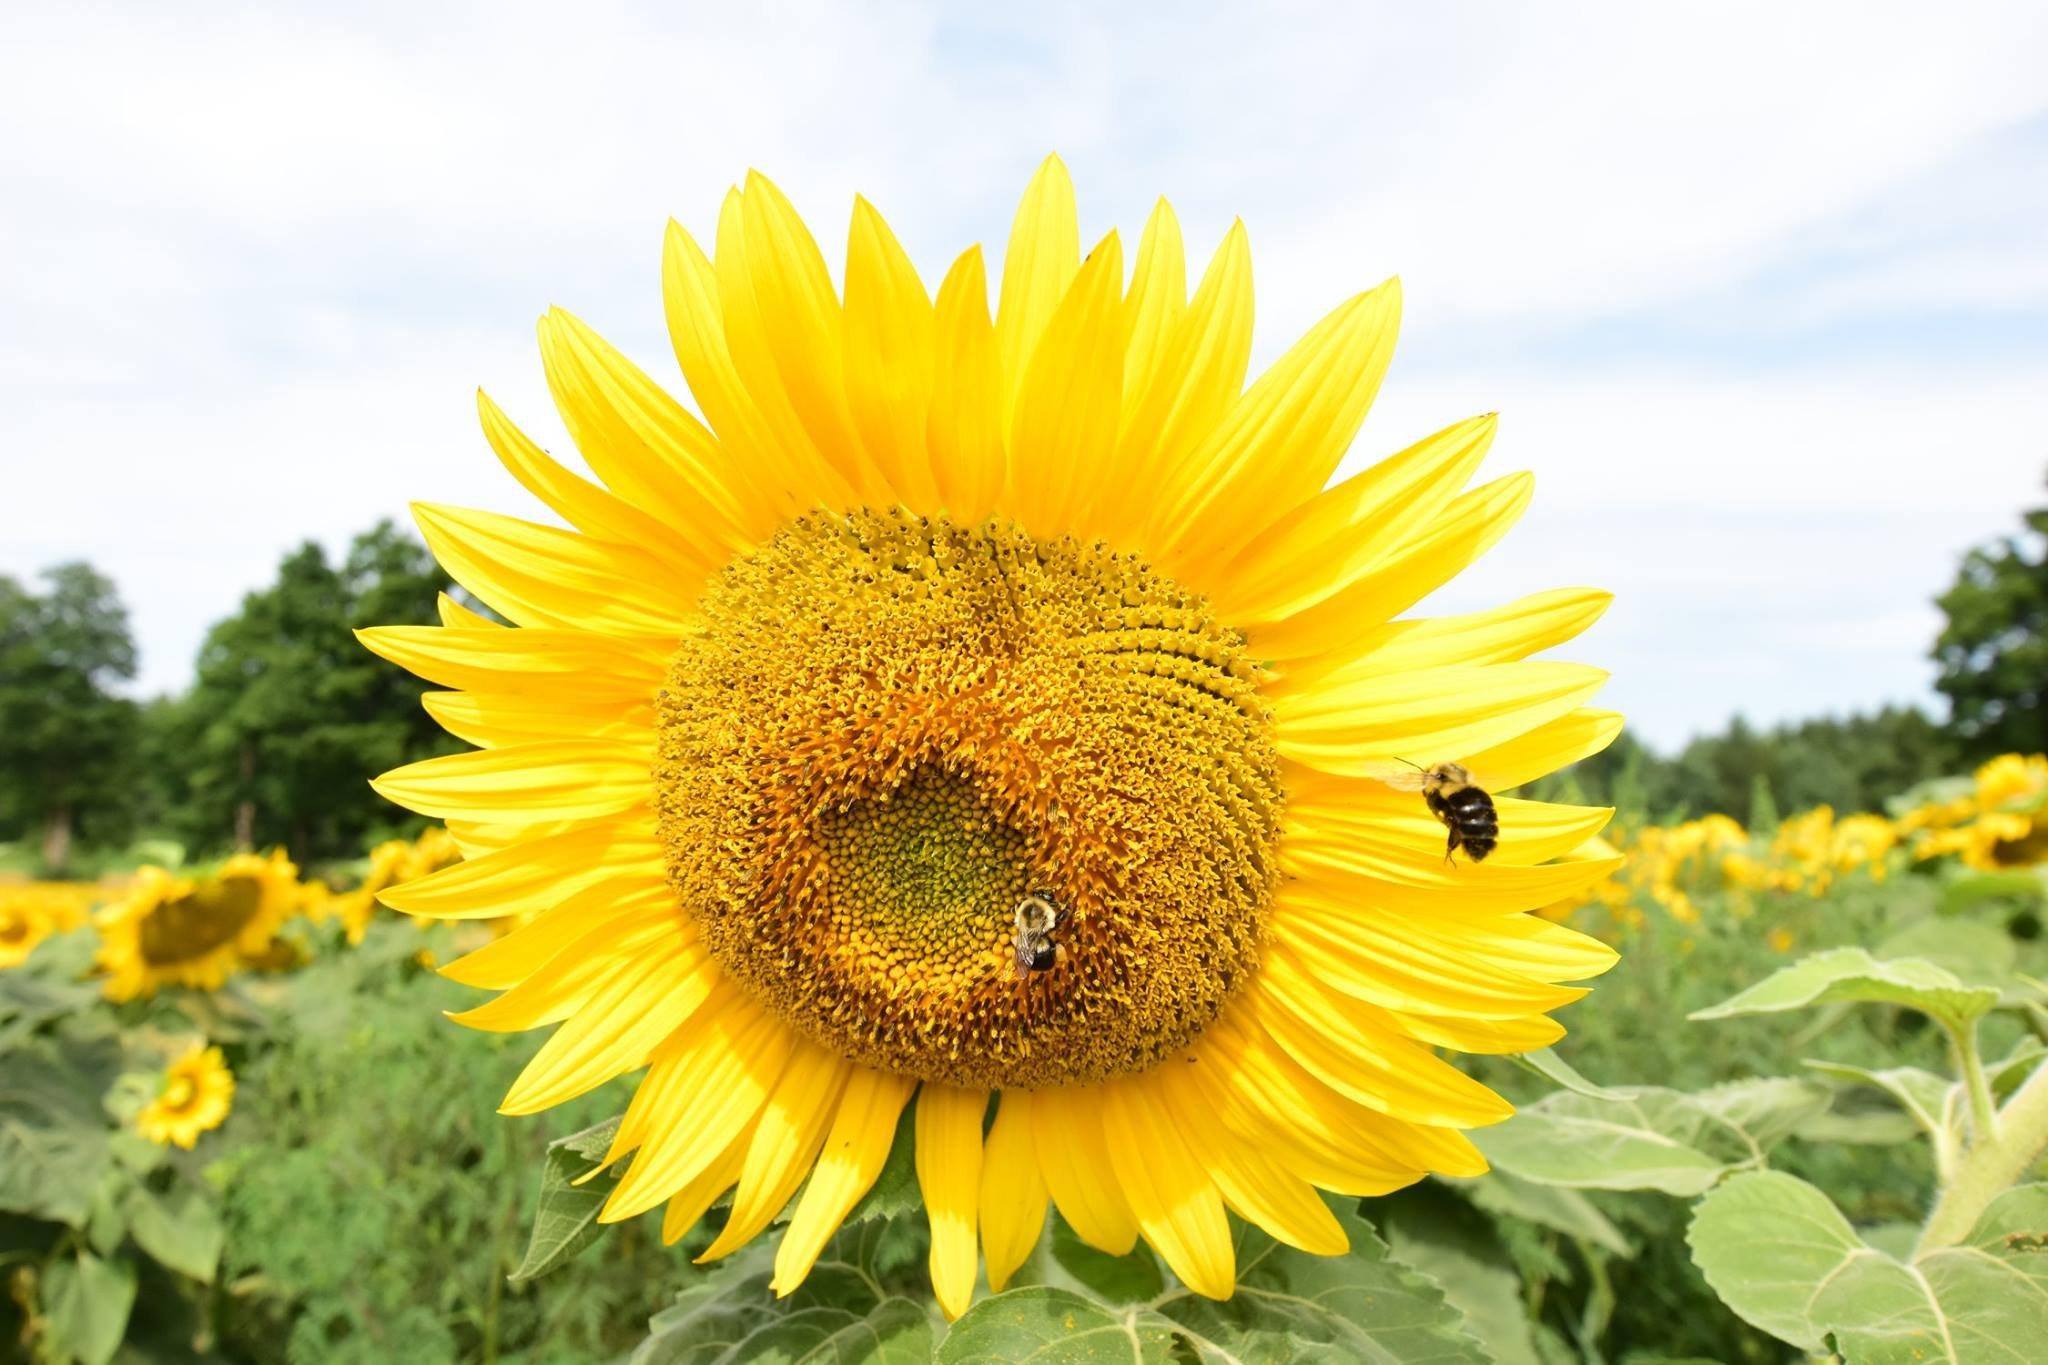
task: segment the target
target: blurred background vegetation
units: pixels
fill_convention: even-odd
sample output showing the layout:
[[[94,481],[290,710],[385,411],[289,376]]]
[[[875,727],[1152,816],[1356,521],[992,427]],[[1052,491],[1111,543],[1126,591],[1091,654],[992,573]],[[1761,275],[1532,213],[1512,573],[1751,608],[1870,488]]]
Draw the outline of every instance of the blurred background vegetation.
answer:
[[[375,839],[418,829],[368,790],[367,779],[391,767],[458,747],[420,709],[424,684],[361,650],[349,632],[371,624],[431,623],[446,581],[421,544],[387,521],[357,536],[338,563],[311,541],[284,557],[273,585],[246,595],[237,611],[212,627],[198,656],[195,683],[182,695],[134,701],[121,688],[135,673],[135,648],[117,586],[83,562],[54,566],[28,585],[0,576],[0,840],[16,870],[48,876],[93,875],[106,854],[144,838],[173,840],[192,856],[282,844],[304,865],[354,856]],[[1610,749],[1540,787],[1536,796],[1617,806],[1624,820],[1674,822],[1718,811],[1769,829],[1777,813],[1828,805],[1839,811],[1878,810],[1885,798],[2005,752],[2048,751],[2048,506],[1967,554],[1952,585],[1938,600],[1947,622],[1930,649],[1950,715],[1941,719],[1911,705],[1758,729],[1737,715],[1722,732],[1696,738],[1676,754],[1658,754],[1626,731]]]

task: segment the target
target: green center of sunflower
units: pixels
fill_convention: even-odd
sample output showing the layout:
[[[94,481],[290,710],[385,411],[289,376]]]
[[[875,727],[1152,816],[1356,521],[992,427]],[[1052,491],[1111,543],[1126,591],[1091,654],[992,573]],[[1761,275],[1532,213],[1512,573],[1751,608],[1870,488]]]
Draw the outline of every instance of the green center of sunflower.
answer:
[[[160,1096],[160,1102],[165,1108],[175,1111],[181,1111],[191,1105],[196,1097],[196,1083],[190,1075],[178,1074],[169,1078]]]
[[[862,1064],[950,1084],[997,1087],[1088,1083],[1152,1066],[1196,1037],[1257,968],[1262,916],[1274,884],[1282,794],[1257,665],[1201,599],[1131,556],[1067,539],[1039,542],[1012,524],[957,527],[943,520],[866,512],[801,519],[734,563],[707,590],[661,692],[657,803],[671,884],[713,958],[798,1031]],[[1057,912],[1043,945],[1020,922],[1019,903],[1042,890]]]
[[[190,894],[163,902],[144,918],[139,927],[139,948],[143,960],[152,966],[176,965],[197,959],[233,941],[261,909],[263,887],[257,878],[246,876],[232,876],[200,884]]]

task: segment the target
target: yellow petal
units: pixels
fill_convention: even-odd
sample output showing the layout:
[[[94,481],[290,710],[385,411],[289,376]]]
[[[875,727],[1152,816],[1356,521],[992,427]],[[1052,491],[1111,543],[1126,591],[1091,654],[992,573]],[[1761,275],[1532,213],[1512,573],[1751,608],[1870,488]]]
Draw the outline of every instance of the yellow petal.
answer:
[[[442,728],[465,742],[481,747],[575,738],[624,739],[648,732],[656,721],[651,699],[613,698],[607,702],[592,698],[579,705],[565,705],[562,698],[549,692],[428,692],[421,695],[422,706]]]
[[[1470,918],[1527,910],[1549,904],[1597,883],[1619,867],[1619,858],[1588,859],[1530,867],[1473,863],[1466,859],[1418,857],[1409,851],[1374,844],[1353,834],[1336,836],[1295,826],[1282,842],[1281,865],[1289,876],[1328,885],[1354,879],[1353,900],[1421,917]]]
[[[1274,698],[1278,750],[1286,757],[1321,770],[1347,776],[1376,777],[1403,759],[1426,766],[1443,760],[1471,763],[1473,756],[1567,714],[1595,694],[1608,676],[1601,670],[1561,662],[1527,661],[1507,664],[1410,670],[1306,689]]]
[[[1047,537],[1067,533],[1098,494],[1122,498],[1129,490],[1101,485],[1102,472],[1115,444],[1121,401],[1121,247],[1113,232],[1092,253],[1044,329],[1025,372],[1011,426],[1009,505],[1036,536]]]
[[[919,1184],[931,1231],[929,1270],[935,1297],[949,1321],[959,1318],[970,1305],[976,1279],[978,1207],[983,1169],[983,1118],[987,1110],[988,1092],[926,1082],[919,1092],[915,1117],[914,1148]]]
[[[1183,239],[1177,218],[1167,199],[1159,198],[1143,230],[1123,306],[1123,330],[1126,340],[1123,390],[1127,406],[1144,392],[1167,349],[1168,342],[1185,311],[1187,298]]]
[[[424,760],[392,770],[370,783],[380,795],[406,808],[435,817],[488,820],[516,817],[526,820],[583,819],[615,815],[650,799],[652,755],[646,744],[626,744],[614,741],[554,741],[467,752]]]
[[[1423,1043],[1474,1054],[1495,1055],[1523,1053],[1552,1045],[1565,1035],[1565,1028],[1557,1021],[1541,1015],[1513,1020],[1480,1020],[1421,1014],[1396,1014],[1392,1019],[1407,1035]]]
[[[1331,989],[1390,1011],[1427,1012],[1490,1020],[1515,1019],[1557,1008],[1581,996],[1583,991],[1533,980],[1463,950],[1436,934],[1410,931],[1411,917],[1352,909],[1349,913],[1313,900],[1290,884],[1274,908],[1272,931],[1276,940],[1301,959]]]
[[[938,341],[934,307],[908,256],[880,214],[864,198],[856,197],[847,253],[843,347],[847,398],[853,421],[895,500],[919,510],[939,506],[926,440]]]
[[[669,1198],[663,1217],[661,1234],[664,1245],[673,1245],[698,1223],[709,1208],[737,1179],[750,1130],[742,1130],[727,1146],[724,1152]]]
[[[1102,1087],[1102,1122],[1109,1155],[1120,1186],[1147,1240],[1188,1287],[1212,1299],[1228,1298],[1235,1285],[1235,1260],[1228,1221],[1216,1186],[1189,1149],[1157,1086],[1145,1076],[1128,1076]]]
[[[1575,930],[1528,915],[1513,915],[1495,919],[1445,923],[1431,926],[1431,932],[1445,940],[1455,950],[1479,956],[1499,967],[1542,982],[1584,981],[1607,971],[1618,959],[1618,952],[1604,942]]]
[[[981,1235],[991,1291],[1000,1292],[1038,1243],[1045,1222],[1047,1191],[1036,1153],[1032,1093],[1020,1090],[1006,1090],[999,1096],[997,1113],[982,1156],[979,1201]]]
[[[854,1068],[839,1057],[807,1041],[800,1041],[758,1116],[735,1193],[728,1223],[710,1247],[696,1259],[701,1263],[721,1258],[753,1239],[783,1209],[807,1175],[822,1146],[842,1092]]]
[[[1058,156],[1048,156],[1041,164],[1021,200],[1007,245],[995,330],[1002,426],[1006,431],[1026,369],[1041,336],[1078,270],[1079,246],[1078,223],[1072,182]]]
[[[748,1133],[751,1151],[751,1127],[788,1059],[794,1038],[786,1026],[751,1003],[736,989],[702,1007],[655,1057],[628,1105],[607,1162],[634,1151],[634,1159],[598,1217],[606,1224],[633,1217],[686,1188],[716,1162],[741,1133]]]
[[[454,628],[500,628],[502,624],[475,611],[456,600],[446,593],[437,593],[437,613],[442,626]]]
[[[1390,361],[1400,313],[1399,283],[1393,280],[1335,309],[1274,365],[1231,408],[1213,435],[1188,458],[1193,476],[1162,522],[1170,535],[1161,559],[1174,564],[1207,565],[1227,558],[1259,531],[1323,488],[1355,436]]]
[[[531,921],[439,968],[440,974],[462,984],[492,990],[506,990],[539,971],[583,935],[603,930],[616,934],[619,925],[661,904],[670,894],[665,884],[649,884],[622,891],[618,882],[597,884],[534,917]]]
[[[508,629],[493,625],[473,628],[422,626],[375,627],[356,631],[356,637],[368,650],[433,683],[465,689],[537,691],[609,704],[621,699],[643,702],[652,698],[665,676],[667,651],[578,629]]]
[[[644,1067],[653,1049],[687,1019],[708,997],[718,972],[701,945],[680,936],[625,964],[597,988],[554,1033],[523,1069],[498,1110],[507,1115],[532,1114],[581,1095],[628,1071]]]
[[[1117,1180],[1103,1135],[1101,1089],[1071,1087],[1035,1092],[1031,1106],[1038,1163],[1054,1205],[1083,1242],[1111,1255],[1123,1255],[1134,1247],[1139,1228]]]
[[[791,407],[820,454],[866,502],[883,502],[890,491],[868,458],[848,409],[841,349],[845,321],[823,256],[800,216],[780,189],[757,171],[749,171],[741,201],[747,263],[764,343]]]
[[[1498,1122],[1512,1114],[1512,1105],[1390,1027],[1384,1013],[1357,1001],[1343,1001],[1318,986],[1288,952],[1276,948],[1261,965],[1261,983],[1254,1012],[1271,1037],[1298,1063],[1328,1086],[1365,1107],[1416,1123],[1469,1126]]]
[[[1445,508],[1472,477],[1491,446],[1498,423],[1490,414],[1453,425],[1313,496],[1257,534],[1218,578],[1216,605],[1230,620],[1248,622],[1281,619],[1322,599],[1420,531]]]
[[[1357,638],[1411,607],[1464,570],[1510,529],[1527,505],[1534,485],[1527,473],[1511,475],[1462,495],[1420,534],[1349,578],[1325,585],[1333,589],[1312,605],[1278,621],[1254,623],[1246,628],[1257,650],[1274,659],[1288,661],[1335,653],[1344,661]]]
[[[565,1019],[594,994],[626,962],[637,955],[690,938],[673,907],[638,896],[630,913],[593,919],[590,926],[570,946],[493,1000],[448,1017],[465,1026],[492,1032],[521,1032]]]
[[[830,1130],[775,1255],[771,1290],[784,1298],[802,1283],[833,1233],[877,1178],[889,1153],[903,1107],[917,1083],[908,1076],[856,1067],[847,1081]]]
[[[415,504],[415,518],[431,551],[453,578],[509,618],[523,625],[580,627],[613,635],[676,638],[693,600],[665,583],[660,562],[644,551],[513,518],[461,508]]]
[[[1391,852],[1403,849],[1441,861],[1447,844],[1445,828],[1418,794],[1397,792],[1371,778],[1349,778],[1292,765],[1283,778],[1288,795],[1287,819],[1293,828],[1334,839],[1363,839]],[[1610,808],[1569,805],[1494,796],[1500,827],[1500,842],[1487,861],[1493,866],[1532,866],[1572,852],[1599,833],[1613,814]],[[1474,772],[1474,781],[1485,790],[1498,785],[1490,776]]]
[[[1272,1162],[1256,1145],[1243,1142],[1222,1129],[1186,1066],[1166,1065],[1156,1072],[1159,1090],[1191,1152],[1204,1167],[1230,1209],[1288,1245],[1318,1255],[1341,1255],[1349,1250],[1348,1236],[1312,1185]]]
[[[1536,593],[1499,608],[1463,615],[1390,622],[1358,638],[1351,647],[1330,656],[1340,664],[1322,679],[1338,684],[1373,673],[1397,669],[1514,662],[1573,639],[1599,619],[1613,600],[1611,592],[1579,588]],[[1289,667],[1277,690],[1287,690],[1305,681],[1305,670]]]
[[[1144,497],[1127,499],[1126,515],[1134,544],[1149,549],[1173,532],[1181,498],[1192,496],[1200,470],[1189,457],[1209,438],[1240,395],[1251,350],[1253,318],[1253,279],[1248,237],[1241,222],[1235,222],[1205,271],[1194,298],[1163,337],[1159,356],[1139,391],[1126,393],[1126,416],[1118,442],[1117,468],[1128,471],[1129,487],[1147,490]],[[1118,506],[1114,498],[1105,501],[1104,514],[1114,513]],[[1209,586],[1224,586],[1219,576]]]
[[[1488,781],[1496,792],[1516,787],[1558,771],[1606,748],[1621,731],[1624,717],[1613,711],[1583,708],[1469,756],[1468,766],[1489,775]]]
[[[1000,418],[1000,376],[980,249],[976,246],[961,255],[943,280],[935,307],[937,333],[933,387],[927,430],[928,449],[941,506],[960,523],[976,523],[988,516],[1002,493],[1005,476],[1004,426]]]
[[[665,883],[665,864],[661,848],[643,824],[607,822],[524,843],[501,853],[459,862],[432,874],[383,889],[377,894],[385,905],[406,914],[455,919],[531,914],[548,909],[601,884],[648,888]]]
[[[499,407],[479,388],[477,395],[479,415],[486,439],[506,469],[537,498],[579,530],[597,539],[635,546],[660,559],[679,579],[696,580],[716,567],[718,561],[699,552],[672,524],[658,520],[638,506],[615,496],[559,465],[514,425]],[[694,525],[703,519],[698,516],[685,525]]]
[[[772,526],[776,509],[765,502],[752,482],[743,447],[729,447],[713,436],[681,403],[583,321],[562,309],[551,309],[537,324],[545,375],[563,422],[599,477],[654,518],[698,558],[714,566]]]

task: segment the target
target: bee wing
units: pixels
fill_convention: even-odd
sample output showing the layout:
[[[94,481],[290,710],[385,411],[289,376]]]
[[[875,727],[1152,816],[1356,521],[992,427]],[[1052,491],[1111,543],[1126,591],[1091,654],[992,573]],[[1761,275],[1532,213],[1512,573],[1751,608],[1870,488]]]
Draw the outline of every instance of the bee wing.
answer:
[[[1397,760],[1368,760],[1366,767],[1368,776],[1395,790],[1407,792],[1417,792],[1423,789],[1427,775],[1425,771],[1404,764]]]

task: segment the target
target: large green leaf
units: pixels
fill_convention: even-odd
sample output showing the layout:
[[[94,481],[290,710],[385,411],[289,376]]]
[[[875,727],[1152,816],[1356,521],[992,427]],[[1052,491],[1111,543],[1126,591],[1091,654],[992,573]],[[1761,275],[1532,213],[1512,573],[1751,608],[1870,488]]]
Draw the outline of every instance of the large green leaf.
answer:
[[[1623,1233],[1581,1191],[1561,1186],[1539,1184],[1497,1169],[1483,1176],[1470,1179],[1437,1178],[1466,1196],[1478,1207],[1494,1215],[1519,1218],[1595,1245],[1625,1260],[1636,1252]]]
[[[1482,1343],[1495,1365],[1541,1365],[1532,1324],[1526,1311],[1522,1281],[1490,1219],[1439,1184],[1428,1183],[1372,1205],[1372,1211],[1395,1259],[1422,1272],[1440,1285],[1449,1303],[1462,1315],[1468,1332]]]
[[[2016,947],[2011,937],[2001,928],[1980,920],[1960,919],[1951,920],[1921,919],[1880,942],[1873,955],[1882,960],[1919,959],[1949,972],[1967,985],[2002,986],[2016,965]]]
[[[2048,1233],[2048,1185],[2024,1185],[1996,1199],[1963,1244],[1906,1262],[1868,1245],[1820,1190],[1781,1172],[1756,1172],[1733,1178],[1700,1203],[1688,1235],[1695,1261],[1715,1291],[1743,1319],[1794,1345],[1816,1352],[1830,1343],[1852,1365],[1894,1365],[1930,1361],[2031,1365],[2048,1342],[2048,1260],[2034,1240]]]
[[[616,1182],[608,1173],[578,1184],[601,1163],[620,1121],[615,1118],[550,1143],[546,1152],[537,1207],[525,1256],[510,1278],[515,1284],[531,1280],[569,1260],[597,1239],[604,1229],[596,1218]]]
[[[2013,870],[1956,875],[1945,883],[1938,909],[1943,916],[1958,915],[1984,902],[1994,900],[2015,900],[2031,903],[2048,902],[2048,868],[2028,868]]]
[[[1012,1282],[1019,1288],[1037,1285],[1068,1289],[1110,1306],[1147,1302],[1165,1291],[1166,1274],[1155,1254],[1141,1241],[1125,1255],[1113,1256],[1084,1244],[1062,1217],[1051,1216],[1034,1252]]]
[[[1593,1098],[1613,1100],[1621,1097],[1617,1091],[1591,1081],[1560,1057],[1553,1048],[1546,1047],[1528,1053],[1515,1055],[1512,1060],[1527,1069],[1551,1081],[1562,1089]]]
[[[1830,1061],[1808,1060],[1804,1064],[1821,1074],[1837,1080],[1867,1085],[1881,1090],[1891,1097],[1923,1132],[1940,1142],[1951,1142],[1959,1138],[1960,1086],[1947,1078],[1916,1067],[1873,1069]]]
[[[110,1161],[108,1119],[101,1107],[101,1097],[120,1065],[118,1043],[109,1036],[85,1041],[42,1041],[10,1051],[0,1072],[0,1208],[83,1227]]]
[[[1655,1087],[1631,1087],[1614,1091],[1622,1098],[1611,1102],[1569,1092],[1560,1092],[1524,1108],[1508,1121],[1472,1135],[1494,1167],[1537,1183],[1584,1189],[1653,1190],[1688,1198],[1708,1190],[1731,1168],[1756,1154],[1733,1140],[1738,1134],[1679,1092]]]
[[[103,1259],[81,1249],[74,1257],[60,1258],[46,1268],[40,1284],[41,1306],[52,1342],[62,1353],[86,1365],[106,1365],[120,1345],[135,1299],[137,1286],[134,1265],[123,1259]]]
[[[836,1235],[804,1284],[788,1298],[778,1300],[769,1289],[774,1253],[773,1245],[759,1239],[708,1270],[650,1323],[650,1335],[632,1355],[632,1365],[747,1365],[753,1362],[874,1362],[880,1365],[922,1365],[931,1359],[932,1326],[928,1312],[913,1300],[888,1291],[884,1282],[918,1254],[914,1233],[879,1219]]]
[[[125,1205],[130,1234],[141,1248],[165,1267],[204,1283],[212,1283],[223,1247],[224,1231],[220,1217],[208,1199],[191,1185],[179,1184],[159,1196],[139,1185],[130,1186]]]
[[[1158,1314],[1142,1308],[1113,1309],[1068,1290],[1047,1286],[1031,1286],[993,1295],[974,1304],[948,1331],[933,1359],[943,1365],[1112,1365],[1162,1365],[1174,1359],[1175,1325]]]
[[[1198,1359],[1216,1365],[1251,1360],[1274,1362],[1344,1360],[1366,1362],[1485,1362],[1488,1358],[1438,1284],[1422,1273],[1393,1259],[1386,1244],[1368,1222],[1347,1208],[1335,1211],[1351,1242],[1350,1253],[1339,1257],[1313,1256],[1288,1249],[1249,1224],[1236,1227],[1237,1289],[1230,1299],[1216,1302],[1184,1291],[1155,1302],[1157,1312],[1176,1323]]]
[[[1999,993],[1996,987],[1967,986],[1949,971],[1923,960],[1911,958],[1881,961],[1862,948],[1848,947],[1815,954],[1778,972],[1721,1003],[1692,1013],[1692,1020],[1710,1020],[1782,1011],[1835,1002],[1880,1002],[1916,1009],[1954,1028],[1964,1027],[1997,1004]]]

